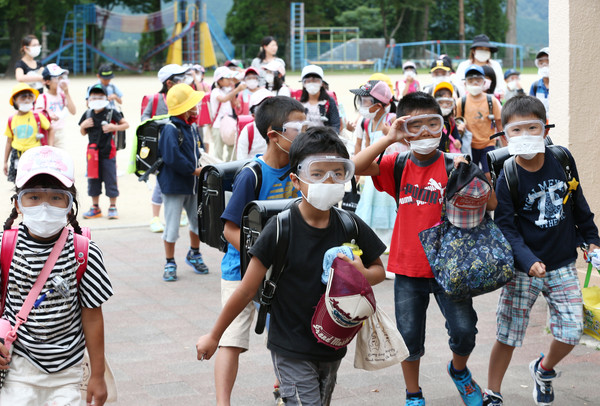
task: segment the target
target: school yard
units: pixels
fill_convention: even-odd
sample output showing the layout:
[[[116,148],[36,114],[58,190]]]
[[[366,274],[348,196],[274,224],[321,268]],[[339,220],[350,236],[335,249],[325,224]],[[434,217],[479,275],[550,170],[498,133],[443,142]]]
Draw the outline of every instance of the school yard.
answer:
[[[210,269],[209,275],[195,275],[183,261],[188,242],[186,229],[180,228],[182,238],[177,246],[176,257],[179,264],[179,282],[166,284],[161,278],[164,259],[162,241],[159,234],[149,233],[147,226],[150,216],[150,188],[125,172],[129,156],[129,150],[118,152],[120,198],[117,203],[120,219],[111,221],[105,218],[81,221],[82,225],[91,226],[93,238],[102,249],[116,294],[104,305],[106,352],[117,378],[120,405],[214,405],[213,361],[196,361],[195,345],[198,336],[208,331],[221,308],[219,265],[223,254],[202,244],[201,250]],[[351,344],[340,369],[332,405],[387,405],[404,403],[404,386],[400,365],[374,372],[359,371],[353,367],[354,344]],[[422,387],[429,405],[461,405],[460,398],[445,369],[450,356],[442,317],[433,299],[428,314],[427,353],[422,360]],[[557,405],[598,405],[597,381],[600,364],[599,342],[587,338],[560,366],[563,376],[556,381]],[[504,382],[503,391],[507,405],[531,405],[532,380],[527,365],[547,347],[552,337],[546,332],[546,307],[541,297],[534,308],[524,347],[517,350]],[[241,356],[238,379],[231,402],[235,405],[273,405],[271,392],[274,379],[270,357],[263,337],[252,334],[250,351]],[[469,364],[475,379],[485,388],[489,353],[495,339],[495,312],[498,292],[475,298],[475,306],[479,316],[477,344]],[[76,162],[76,185],[79,189],[80,214],[92,203],[86,193],[85,156],[87,137],[80,136],[77,123],[85,107],[85,88],[95,81],[90,78],[72,78],[70,88],[78,110],[77,116],[68,118],[70,151]],[[127,133],[130,140],[139,121],[139,107],[142,96],[159,90],[160,85],[155,76],[118,76],[114,80],[124,93],[124,113],[131,126]],[[363,83],[372,72],[361,74],[331,75],[327,79],[348,112],[353,115],[352,96],[347,90]],[[393,281],[387,280],[374,288],[378,303],[389,315],[393,315]],[[11,184],[0,176],[0,211],[6,218],[10,210]],[[0,122],[5,123],[13,110],[7,101],[14,81],[2,80],[0,86],[6,108],[0,110]],[[292,87],[299,87],[299,75],[288,75],[287,82]],[[533,81],[534,75],[526,75],[521,79],[526,90]],[[107,210],[108,200],[101,197],[101,209]],[[420,74],[421,84],[427,84],[430,77]],[[393,82],[401,76],[392,76]]]

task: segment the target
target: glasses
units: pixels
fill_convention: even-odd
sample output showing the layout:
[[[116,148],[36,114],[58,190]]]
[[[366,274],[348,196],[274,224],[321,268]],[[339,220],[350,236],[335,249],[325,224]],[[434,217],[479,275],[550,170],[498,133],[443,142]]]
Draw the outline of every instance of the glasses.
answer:
[[[365,96],[360,96],[359,99],[360,106],[365,107],[370,107],[375,104],[375,100],[373,97]]]
[[[304,180],[311,183],[324,183],[329,177],[336,183],[342,184],[348,182],[354,175],[354,163],[350,160],[345,158],[334,156],[318,155],[320,156],[310,156],[304,159],[298,166],[298,175]]]
[[[483,85],[484,81],[484,77],[480,76],[473,76],[465,79],[466,83],[466,84],[471,85],[475,85],[475,86],[479,85]]]
[[[89,99],[87,100],[91,101],[102,100],[107,100],[107,98],[106,96],[96,95],[90,95]]]
[[[314,77],[310,77],[302,80],[303,85],[304,84],[311,83],[322,84],[322,79]]]
[[[441,133],[443,126],[443,116],[436,114],[427,114],[411,117],[403,123],[404,130],[409,136],[414,137],[418,136],[425,131],[432,135],[435,135]]]
[[[442,109],[443,108],[452,108],[454,105],[454,100],[453,98],[441,97],[440,98],[436,98],[436,100]]]
[[[299,134],[302,132],[304,132],[313,125],[311,122],[305,121],[292,121],[284,123],[282,127],[272,127],[273,130],[282,132],[287,135],[283,138],[285,138],[291,141]]]
[[[530,135],[537,136],[542,135],[546,127],[545,123],[540,120],[530,120],[528,121],[521,121],[507,124],[504,128],[504,132],[509,138],[522,135]]]
[[[18,94],[15,98],[15,100],[22,102],[30,101],[35,100],[35,96],[30,92],[25,92],[27,93]]]
[[[537,67],[542,67],[549,66],[549,58],[539,58],[541,59],[537,59],[536,62]]]
[[[18,201],[19,207],[35,207],[40,205],[46,203],[50,206],[64,209],[71,208],[73,200],[73,197],[71,193],[65,190],[45,188],[32,188],[30,189],[25,189],[20,191],[18,195]]]

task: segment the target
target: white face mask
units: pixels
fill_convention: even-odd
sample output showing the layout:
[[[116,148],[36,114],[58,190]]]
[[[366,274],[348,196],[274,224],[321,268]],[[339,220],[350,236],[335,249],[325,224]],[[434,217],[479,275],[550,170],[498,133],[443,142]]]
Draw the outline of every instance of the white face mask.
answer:
[[[440,137],[436,138],[426,138],[419,140],[415,140],[409,141],[410,145],[410,150],[423,155],[426,155],[434,151],[439,145],[441,138]]]
[[[264,77],[265,81],[269,84],[272,84],[274,80],[274,75],[271,73],[265,73]]]
[[[258,86],[258,80],[256,79],[250,79],[245,81],[246,84],[248,89],[253,90],[257,88]]]
[[[336,183],[312,183],[304,182],[301,178],[297,178],[308,185],[308,196],[303,196],[312,206],[319,210],[326,211],[330,209],[340,201],[343,199],[345,191],[345,185]]]
[[[536,136],[532,136],[525,133],[525,135],[518,136],[509,138],[508,151],[511,155],[517,155],[524,159],[529,160],[533,159],[537,154],[545,152],[545,147],[544,138],[542,135]]]
[[[466,88],[467,92],[473,96],[477,96],[483,92],[483,90],[482,86],[474,85],[466,85]]]
[[[33,103],[28,103],[26,104],[20,104],[19,107],[19,111],[25,113],[26,113],[32,110],[33,108]]]
[[[27,53],[30,57],[34,58],[38,56],[41,52],[41,46],[35,46],[31,47],[32,46],[28,47]]]
[[[518,82],[515,80],[514,80],[507,83],[507,88],[511,91],[513,91],[517,89]]]
[[[441,108],[442,114],[442,116],[448,116],[453,110],[453,108]]]
[[[189,75],[185,75],[183,82],[184,83],[188,85],[191,85],[194,81],[194,80],[193,76]]]
[[[546,66],[538,68],[538,75],[540,78],[544,78],[549,77],[549,66]]]
[[[405,79],[414,78],[416,77],[415,71],[409,70],[404,73]]]
[[[491,55],[491,52],[487,50],[476,50],[474,53],[474,58],[481,63],[486,62],[490,59]]]
[[[225,92],[226,93],[227,93],[231,92],[233,88],[229,86],[225,87],[222,87],[221,90]]]
[[[60,208],[51,206],[46,203],[39,204],[41,205],[30,207],[19,207],[23,215],[23,222],[33,235],[43,238],[49,238],[59,233],[67,224],[67,216],[71,209],[71,207],[65,208]]]
[[[362,105],[359,109],[359,113],[363,118],[371,120],[372,119],[376,116],[377,112],[378,111],[372,112],[369,111],[370,107],[362,107]]]
[[[436,85],[442,82],[447,81],[445,82],[450,82],[450,79],[448,75],[442,75],[440,76],[434,76],[433,79],[434,84]]]
[[[109,104],[108,100],[104,99],[105,100],[93,100],[88,102],[88,105],[90,109],[96,110],[100,110],[105,108]]]
[[[310,95],[315,95],[319,93],[321,89],[321,85],[317,83],[308,83],[303,86]]]

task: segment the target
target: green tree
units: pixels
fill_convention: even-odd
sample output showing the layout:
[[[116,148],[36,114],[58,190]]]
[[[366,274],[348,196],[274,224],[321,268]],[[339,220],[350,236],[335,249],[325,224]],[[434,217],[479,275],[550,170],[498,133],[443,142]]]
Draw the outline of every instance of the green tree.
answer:
[[[354,9],[345,11],[335,18],[335,24],[339,26],[357,26],[360,30],[360,36],[364,38],[374,38],[381,37],[383,32],[382,29],[382,21],[379,8],[372,8],[362,5]]]

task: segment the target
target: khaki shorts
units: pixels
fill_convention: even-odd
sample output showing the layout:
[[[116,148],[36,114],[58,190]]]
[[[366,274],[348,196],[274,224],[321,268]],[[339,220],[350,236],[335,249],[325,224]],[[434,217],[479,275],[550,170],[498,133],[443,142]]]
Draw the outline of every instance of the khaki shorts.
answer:
[[[254,303],[251,301],[233,321],[225,331],[222,336],[218,346],[223,347],[233,347],[242,348],[245,352],[249,347],[250,331],[253,323],[254,315],[256,311]],[[224,306],[233,293],[241,283],[241,281],[229,281],[221,279],[221,298],[222,306]]]

